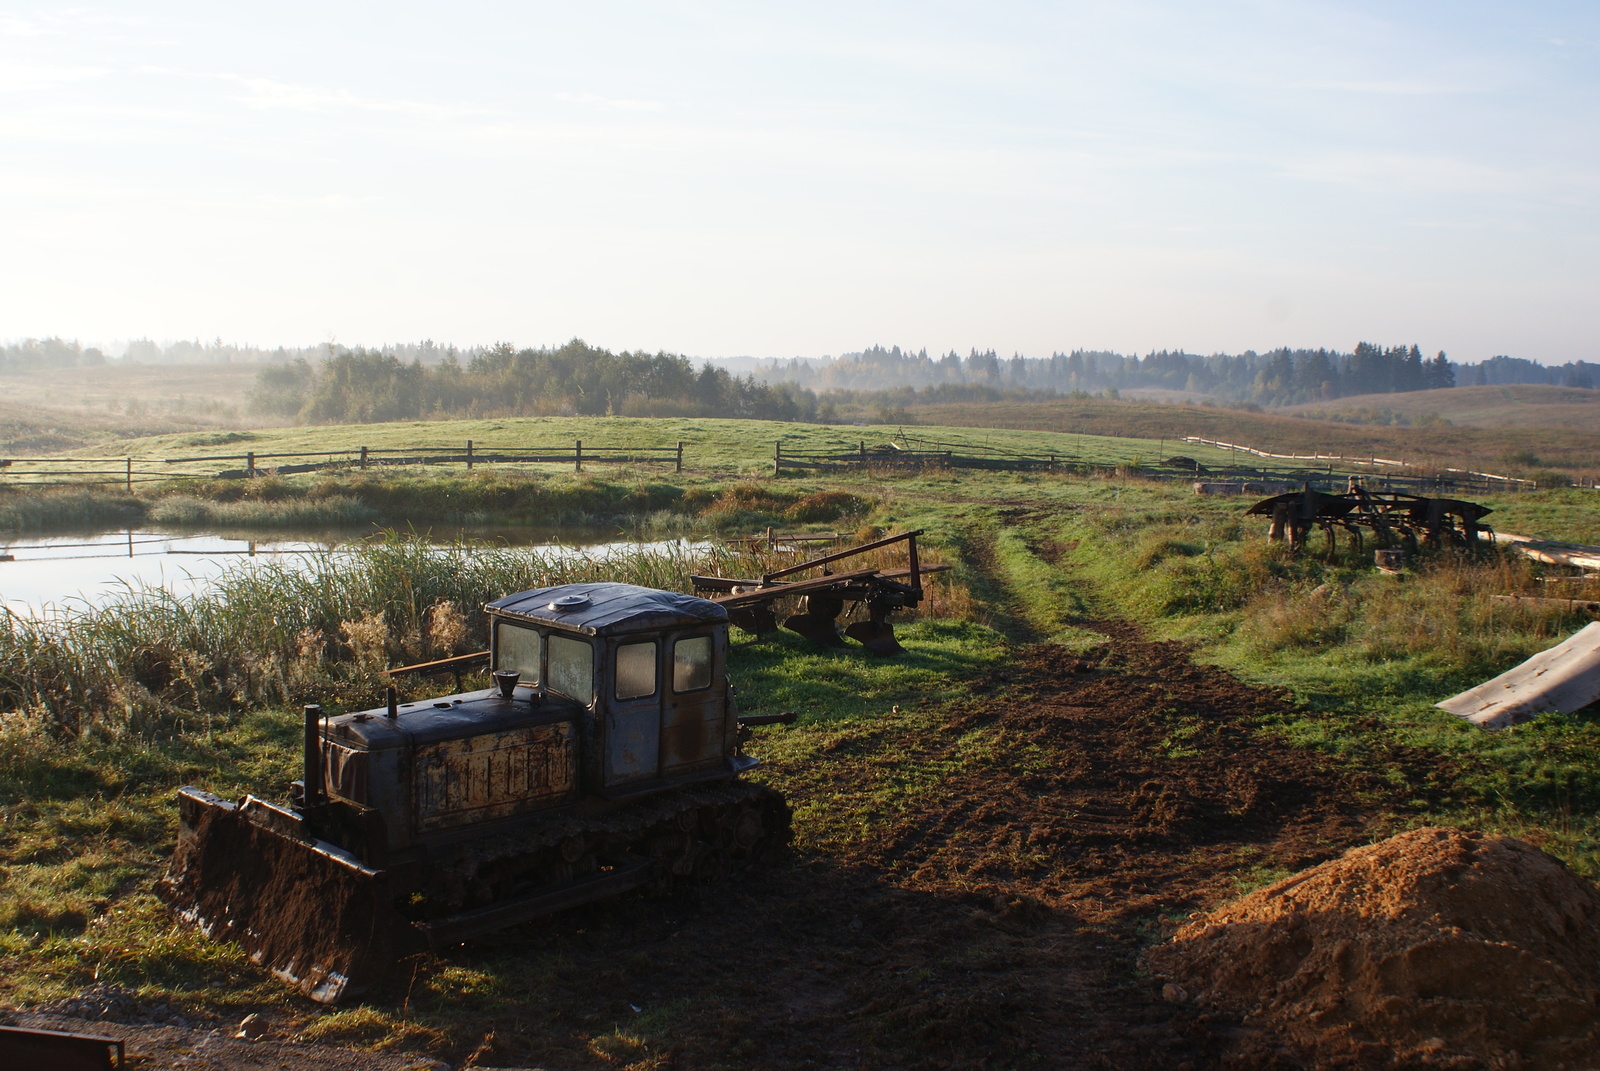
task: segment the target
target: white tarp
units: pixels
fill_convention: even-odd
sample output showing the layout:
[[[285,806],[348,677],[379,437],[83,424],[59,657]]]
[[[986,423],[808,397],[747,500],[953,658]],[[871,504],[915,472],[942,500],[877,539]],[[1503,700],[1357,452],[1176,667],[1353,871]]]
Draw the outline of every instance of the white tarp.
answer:
[[[1600,700],[1600,622],[1591,623],[1560,644],[1530,658],[1522,664],[1485,683],[1435,705],[1484,728],[1500,729],[1548,712],[1570,713]]]

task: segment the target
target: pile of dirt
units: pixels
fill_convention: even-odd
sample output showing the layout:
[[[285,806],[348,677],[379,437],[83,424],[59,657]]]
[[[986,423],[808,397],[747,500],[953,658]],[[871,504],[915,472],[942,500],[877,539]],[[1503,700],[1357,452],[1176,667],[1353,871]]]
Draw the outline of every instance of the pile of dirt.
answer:
[[[1267,1044],[1282,1044],[1314,1067],[1593,1068],[1600,1062],[1600,891],[1539,850],[1523,842],[1447,828],[1425,828],[1364,847],[1239,899],[1191,922],[1145,956],[1146,966],[1167,981],[1165,996],[1243,1016]]]

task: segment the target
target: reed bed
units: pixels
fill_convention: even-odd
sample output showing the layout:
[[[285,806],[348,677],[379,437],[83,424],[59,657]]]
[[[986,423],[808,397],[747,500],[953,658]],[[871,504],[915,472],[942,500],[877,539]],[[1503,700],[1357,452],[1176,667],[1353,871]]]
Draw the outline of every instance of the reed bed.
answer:
[[[488,641],[479,606],[507,593],[570,582],[613,580],[686,591],[693,571],[742,575],[754,566],[739,549],[669,543],[598,557],[563,548],[506,548],[460,542],[441,546],[413,537],[391,536],[334,555],[240,564],[203,592],[181,596],[161,587],[131,587],[102,604],[33,618],[9,613],[0,632],[0,702],[6,734],[109,739],[170,737],[252,706],[312,701],[363,705],[373,702],[381,669],[484,648]]]
[[[334,494],[325,497],[271,501],[259,499],[243,499],[235,501],[218,501],[187,494],[177,494],[158,499],[148,510],[149,520],[159,524],[181,527],[247,527],[252,528],[285,527],[293,528],[354,526],[373,522],[380,517],[377,510],[350,495]]]

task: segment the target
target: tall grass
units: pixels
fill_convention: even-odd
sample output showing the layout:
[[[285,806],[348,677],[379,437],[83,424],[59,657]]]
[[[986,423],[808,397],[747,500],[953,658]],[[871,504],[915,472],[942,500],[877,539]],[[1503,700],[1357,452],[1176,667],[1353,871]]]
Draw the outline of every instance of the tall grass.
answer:
[[[672,544],[598,558],[552,548],[483,547],[462,542],[438,547],[416,538],[394,536],[333,555],[242,564],[198,594],[179,595],[161,587],[132,587],[102,604],[39,618],[9,614],[0,633],[0,705],[14,721],[64,736],[113,738],[172,734],[254,704],[309,701],[370,703],[382,668],[486,647],[480,604],[512,592],[571,582],[614,580],[683,591],[692,572],[740,574],[752,568],[736,551],[718,547],[700,550]]]
[[[0,530],[65,530],[151,522],[180,527],[334,527],[376,523],[402,525],[414,523],[488,525],[533,524],[550,527],[607,526],[623,525],[663,531],[733,531],[774,525],[856,523],[873,507],[867,495],[758,483],[662,482],[657,476],[605,479],[574,475],[554,476],[491,468],[481,473],[376,474],[351,471],[318,476],[161,484],[132,497],[117,489],[0,490]]]
[[[439,546],[416,537],[391,536],[330,555],[240,563],[200,593],[179,595],[163,587],[132,586],[103,603],[36,618],[10,613],[0,629],[0,709],[13,711],[8,731],[39,730],[63,737],[121,738],[171,736],[251,706],[311,701],[366,705],[372,702],[384,668],[482,649],[489,644],[481,604],[506,594],[565,583],[608,580],[687,592],[692,573],[752,577],[797,560],[793,553],[716,545],[658,544],[599,557],[560,548],[508,548],[460,542]],[[903,565],[904,547],[888,549],[864,564]],[[943,593],[935,607],[946,612],[958,601]]]
[[[0,494],[0,531],[38,531],[120,525],[128,522],[137,523],[145,517],[145,505],[141,500],[120,491],[70,487],[66,488],[25,490],[10,489]]]
[[[297,528],[351,526],[372,522],[379,517],[375,509],[349,495],[335,494],[324,497],[273,501],[251,499],[223,502],[180,493],[160,499],[148,511],[149,520],[160,524],[181,527],[293,527]]]

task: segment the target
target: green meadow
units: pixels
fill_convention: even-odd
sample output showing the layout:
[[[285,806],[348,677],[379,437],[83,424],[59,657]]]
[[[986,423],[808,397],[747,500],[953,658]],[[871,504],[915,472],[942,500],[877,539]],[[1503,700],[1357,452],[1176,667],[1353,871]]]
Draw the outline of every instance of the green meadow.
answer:
[[[224,445],[190,433],[98,447],[95,455],[182,456],[180,451],[252,449],[261,452],[475,442],[475,446],[686,444],[686,473],[661,466],[604,467],[590,474],[513,470],[339,473],[147,486],[134,496],[68,490],[0,496],[0,522],[59,527],[108,512],[200,525],[336,517],[373,526],[438,516],[603,521],[623,531],[721,534],[778,529],[875,533],[922,528],[929,561],[950,563],[925,611],[898,627],[907,657],[873,662],[853,648],[819,651],[785,633],[760,640],[739,633],[730,665],[746,713],[799,712],[798,725],[759,737],[771,783],[806,793],[796,818],[797,848],[824,857],[913,794],[931,792],[960,767],[886,764],[871,792],[819,796],[819,770],[860,741],[942,724],[948,705],[1003,669],[1018,644],[1046,642],[1082,650],[1105,643],[1104,621],[1129,622],[1249,681],[1285,688],[1294,708],[1257,729],[1393,782],[1405,801],[1372,836],[1423,823],[1455,823],[1527,837],[1593,879],[1600,870],[1600,716],[1595,709],[1486,734],[1431,706],[1555,643],[1589,620],[1581,614],[1504,607],[1492,595],[1537,589],[1542,567],[1495,550],[1422,552],[1400,578],[1376,573],[1370,552],[1312,544],[1300,557],[1265,542],[1265,523],[1243,514],[1250,502],[1122,476],[946,472],[770,476],[773,441],[798,454],[888,442],[895,430],[727,421],[550,418],[235,432]],[[105,980],[177,1008],[282,1008],[313,1038],[434,1047],[464,1043],[477,1020],[439,993],[420,995],[409,1019],[383,1007],[325,1013],[300,1004],[235,953],[172,923],[149,891],[173,842],[175,789],[196,782],[221,793],[281,797],[298,761],[298,704],[316,699],[337,710],[372,705],[382,668],[482,646],[476,606],[503,593],[580,577],[606,577],[686,590],[691,571],[744,575],[764,562],[730,551],[646,552],[604,564],[466,544],[441,552],[396,535],[306,573],[283,568],[245,569],[193,598],[137,589],[107,605],[44,621],[12,617],[0,643],[0,1003],[33,1005]],[[1493,497],[1491,523],[1526,534],[1600,543],[1600,500],[1593,491],[1551,490]],[[1159,454],[1160,442],[1046,432],[916,427],[919,437],[1057,454],[1128,468]],[[444,973],[427,984],[514,988],[520,981]]]

